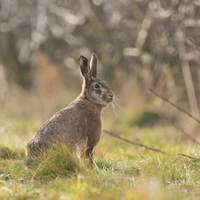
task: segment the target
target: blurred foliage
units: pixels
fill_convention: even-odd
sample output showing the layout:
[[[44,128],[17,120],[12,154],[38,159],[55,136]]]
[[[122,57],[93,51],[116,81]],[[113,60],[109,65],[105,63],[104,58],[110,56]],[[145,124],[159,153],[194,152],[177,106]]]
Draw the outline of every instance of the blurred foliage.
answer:
[[[55,64],[66,85],[66,77],[71,77],[77,71],[78,59],[81,54],[89,56],[91,52],[95,52],[99,56],[100,64],[103,63],[102,70],[103,78],[108,79],[118,90],[129,77],[135,79],[142,92],[148,87],[154,88],[165,96],[173,97],[174,101],[179,102],[188,107],[198,115],[198,109],[200,100],[199,85],[199,72],[200,54],[199,50],[200,46],[200,4],[199,0],[123,0],[117,1],[95,0],[79,0],[75,1],[71,0],[66,1],[62,0],[14,0],[10,1],[4,0],[0,0],[0,77],[1,89],[0,94],[5,90],[6,84],[15,83],[29,90],[33,84],[33,73],[35,70],[35,58],[38,52],[45,54]]]
[[[10,148],[5,146],[1,146],[0,149],[0,158],[3,159],[11,159],[11,158],[13,159],[22,158],[24,157],[24,153],[23,151],[19,151],[15,149],[10,149]]]

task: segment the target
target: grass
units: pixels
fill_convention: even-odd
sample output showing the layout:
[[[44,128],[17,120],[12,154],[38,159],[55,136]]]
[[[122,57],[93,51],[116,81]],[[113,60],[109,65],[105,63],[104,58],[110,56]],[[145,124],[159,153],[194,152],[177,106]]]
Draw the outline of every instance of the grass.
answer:
[[[153,152],[128,144],[104,134],[102,136],[100,144],[96,147],[94,156],[95,164],[93,167],[89,167],[87,161],[80,161],[76,158],[65,148],[61,148],[41,157],[42,162],[40,162],[29,170],[25,170],[23,162],[24,156],[24,148],[27,142],[40,125],[40,121],[33,119],[29,120],[5,120],[1,122],[0,127],[0,199],[75,199],[110,199],[115,200],[122,199],[126,200],[143,199],[151,200],[160,199],[168,200],[169,199],[199,199],[200,193],[200,160],[194,160],[183,157],[177,155],[177,153],[184,153],[199,158],[200,156],[200,146],[187,141],[179,140],[181,134],[168,125],[140,127],[129,127],[128,132],[122,131],[128,128],[119,125],[121,133],[124,133],[124,137],[144,144],[155,148],[159,148],[170,153],[170,155],[165,155]]]

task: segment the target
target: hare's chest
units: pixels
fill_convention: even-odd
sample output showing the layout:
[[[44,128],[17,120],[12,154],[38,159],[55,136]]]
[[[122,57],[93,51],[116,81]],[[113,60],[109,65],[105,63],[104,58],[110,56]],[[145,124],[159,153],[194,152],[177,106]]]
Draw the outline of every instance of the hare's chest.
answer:
[[[93,118],[94,119],[91,119],[90,123],[87,124],[87,133],[88,139],[94,146],[99,142],[101,133],[101,121],[97,119]]]

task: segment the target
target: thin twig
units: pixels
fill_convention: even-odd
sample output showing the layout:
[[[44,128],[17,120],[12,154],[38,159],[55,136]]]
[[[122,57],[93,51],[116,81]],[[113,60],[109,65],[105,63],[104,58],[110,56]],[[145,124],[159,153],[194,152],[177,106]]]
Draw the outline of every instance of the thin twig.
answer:
[[[179,153],[177,155],[189,158],[195,160],[200,160],[200,159],[196,158],[193,157],[185,154]]]
[[[171,105],[175,107],[179,110],[185,113],[191,117],[191,118],[196,120],[199,124],[200,121],[200,120],[199,120],[188,112],[178,106],[162,96],[158,94],[154,91],[151,89],[148,90],[158,97],[165,101]],[[194,138],[188,134],[180,128],[167,117],[165,116],[161,116],[164,118],[173,126],[183,134],[189,138],[194,142],[200,145],[200,142],[199,142]]]
[[[124,138],[120,136],[119,135],[106,130],[104,130],[102,131],[112,136],[113,137],[114,137],[123,141],[131,144],[134,145],[142,147],[144,147],[144,148],[149,150],[152,151],[160,153],[167,155],[171,155],[170,154],[162,150],[157,149],[150,147],[147,146],[143,144],[134,142]],[[198,160],[200,159],[191,156],[185,155],[187,154],[178,153],[177,155],[184,157],[186,157],[194,160]]]
[[[200,124],[200,120],[191,114],[189,112],[178,106],[164,97],[163,97],[155,92],[154,90],[150,89],[148,90],[156,96],[160,98],[171,105],[187,115],[193,119]]]
[[[114,137],[126,142],[137,146],[144,147],[146,149],[160,153],[164,154],[168,154],[167,153],[161,150],[150,147],[147,146],[140,143],[134,142],[127,139],[123,138],[119,135],[106,130],[104,130],[102,131]]]
[[[194,138],[187,133],[179,127],[171,120],[167,117],[163,115],[162,117],[164,118],[174,127],[184,135],[194,142],[200,145],[200,142],[199,142]]]

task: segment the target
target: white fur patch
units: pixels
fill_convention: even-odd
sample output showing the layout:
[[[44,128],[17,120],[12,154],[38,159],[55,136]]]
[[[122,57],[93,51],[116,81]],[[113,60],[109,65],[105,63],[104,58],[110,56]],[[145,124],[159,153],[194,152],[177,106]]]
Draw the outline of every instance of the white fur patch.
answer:
[[[77,144],[76,149],[76,153],[79,159],[80,157],[81,159],[81,155],[82,157],[87,149],[87,138],[86,140],[82,140]]]

